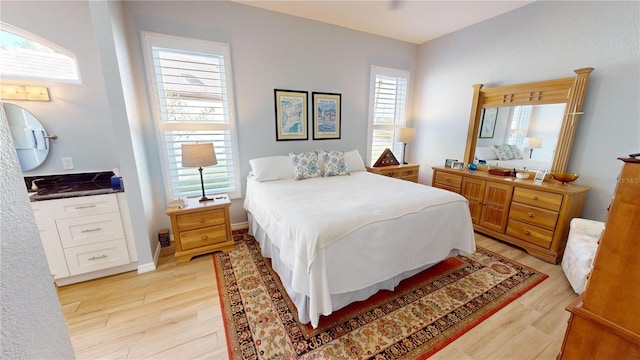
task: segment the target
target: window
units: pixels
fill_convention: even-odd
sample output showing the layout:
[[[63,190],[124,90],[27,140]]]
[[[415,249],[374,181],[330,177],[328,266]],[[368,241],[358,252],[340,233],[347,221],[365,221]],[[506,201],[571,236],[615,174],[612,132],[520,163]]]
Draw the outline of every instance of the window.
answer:
[[[152,98],[153,114],[158,136],[158,141],[163,158],[163,169],[167,194],[169,199],[182,196],[192,197],[201,195],[200,175],[197,168],[182,167],[181,145],[185,143],[213,142],[218,164],[204,169],[203,176],[206,194],[227,193],[232,197],[239,197],[239,172],[231,79],[232,79],[229,48],[227,44],[142,32],[145,57]]]
[[[511,117],[511,123],[508,131],[506,143],[507,144],[515,145],[522,148],[524,143],[524,139],[528,131],[529,126],[529,122],[531,117],[532,106],[516,106],[512,108]]]
[[[0,21],[0,65],[0,77],[4,79],[27,80],[54,82],[62,82],[81,83],[75,54],[37,36]]]
[[[407,95],[409,72],[407,71],[376,66],[372,66],[371,71],[369,105],[369,134],[367,155],[369,164],[373,164],[380,156],[385,149],[389,148],[394,154],[399,161],[402,157],[403,148],[403,144],[395,141],[396,132],[401,128],[405,126],[405,111]]]

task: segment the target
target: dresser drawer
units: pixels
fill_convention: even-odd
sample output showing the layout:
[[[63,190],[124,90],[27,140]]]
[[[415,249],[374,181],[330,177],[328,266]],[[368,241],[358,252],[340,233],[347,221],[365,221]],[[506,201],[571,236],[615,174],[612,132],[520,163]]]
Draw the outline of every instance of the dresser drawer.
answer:
[[[187,250],[200,247],[224,242],[228,240],[226,229],[226,224],[224,224],[192,230],[180,232],[181,250]]]
[[[515,220],[509,219],[506,233],[510,235],[535,245],[540,246],[546,249],[549,249],[553,238],[553,231],[548,230]]]
[[[514,202],[531,205],[542,208],[554,211],[559,211],[563,199],[563,195],[524,188],[518,188],[515,189],[513,197]]]
[[[127,264],[129,263],[129,257],[126,242],[124,238],[120,239],[103,242],[87,245],[70,248],[64,250],[70,275],[76,275],[104,269]]]
[[[546,210],[513,202],[510,210],[509,217],[513,219],[539,226],[552,230],[555,229],[558,217],[558,213],[553,211]]]
[[[61,242],[64,248],[67,248],[118,239],[125,237],[123,228],[119,213],[106,214],[58,220],[56,222]]]
[[[439,186],[459,193],[461,188],[462,180],[462,176],[448,173],[436,172],[435,177],[435,183]]]
[[[90,215],[95,215],[109,213],[120,212],[116,196],[115,194],[107,194],[105,195],[87,196],[83,197],[69,198],[58,200],[53,200],[51,201],[56,220]]]
[[[180,232],[195,229],[217,225],[225,223],[225,213],[224,209],[214,209],[210,210],[194,213],[189,213],[176,216],[178,228]]]

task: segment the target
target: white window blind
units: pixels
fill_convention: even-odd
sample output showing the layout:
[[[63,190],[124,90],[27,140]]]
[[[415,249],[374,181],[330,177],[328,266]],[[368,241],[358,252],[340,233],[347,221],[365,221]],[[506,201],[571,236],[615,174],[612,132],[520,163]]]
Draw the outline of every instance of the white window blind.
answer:
[[[368,162],[373,165],[385,149],[389,148],[400,162],[403,155],[403,144],[395,141],[396,133],[399,129],[405,126],[405,112],[407,97],[409,75],[408,71],[387,68],[376,66],[372,66],[371,71],[369,121]]]
[[[227,193],[232,197],[239,197],[239,187],[238,162],[231,83],[232,78],[228,45],[219,43],[167,36],[159,34],[142,32],[145,45],[145,55],[149,80],[152,91],[154,118],[164,162],[163,170],[165,175],[168,198],[183,196],[191,197],[201,195],[200,175],[197,168],[182,167],[181,145],[186,143],[213,142],[218,164],[207,167],[202,170],[206,194]]]
[[[517,106],[513,107],[511,117],[511,123],[508,131],[506,143],[512,145],[516,145],[521,148],[524,143],[524,139],[528,131],[530,119],[531,118],[532,106],[524,105],[526,106]]]

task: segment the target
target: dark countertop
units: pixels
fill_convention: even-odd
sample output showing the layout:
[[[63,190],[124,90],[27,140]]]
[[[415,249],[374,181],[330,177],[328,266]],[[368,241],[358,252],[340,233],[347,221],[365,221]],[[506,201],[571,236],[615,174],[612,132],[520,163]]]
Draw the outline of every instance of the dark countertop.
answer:
[[[114,174],[110,171],[105,172],[99,172],[57,175],[50,175],[30,177],[24,177],[25,185],[29,194],[31,202],[37,201],[94,195],[115,193],[125,191],[122,189],[113,189],[111,182],[111,178]],[[38,188],[33,196],[34,191],[31,190],[32,183],[35,179]]]

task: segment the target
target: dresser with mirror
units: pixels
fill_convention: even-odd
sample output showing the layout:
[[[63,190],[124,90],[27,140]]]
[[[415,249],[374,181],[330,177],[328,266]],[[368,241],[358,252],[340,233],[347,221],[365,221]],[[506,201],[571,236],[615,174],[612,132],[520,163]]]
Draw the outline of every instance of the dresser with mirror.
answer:
[[[521,84],[487,88],[475,84],[465,151],[463,160],[465,165],[472,164],[472,169],[454,169],[446,167],[434,167],[432,186],[459,193],[468,199],[475,231],[485,234],[521,247],[532,255],[552,263],[558,263],[562,258],[568,235],[570,219],[581,216],[586,195],[590,188],[573,183],[565,184],[555,180],[547,175],[545,181],[534,181],[534,175],[539,168],[552,172],[564,172],[567,167],[576,130],[578,126],[591,68],[575,69],[576,76]],[[484,150],[507,144],[514,144],[520,149],[518,161],[510,162],[508,158],[488,158]],[[532,122],[518,129],[519,118],[538,119],[536,127]],[[493,168],[507,170],[508,176],[494,175],[488,172]],[[546,148],[525,140],[537,137],[548,144]],[[513,170],[530,176],[526,180],[512,176]],[[521,149],[527,144],[530,148]]]

